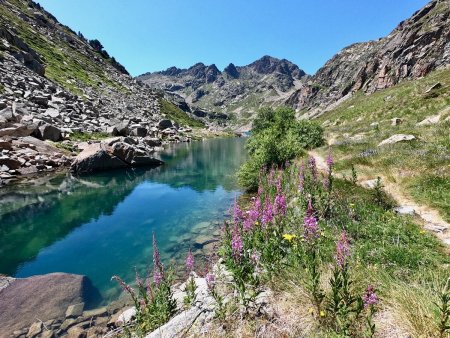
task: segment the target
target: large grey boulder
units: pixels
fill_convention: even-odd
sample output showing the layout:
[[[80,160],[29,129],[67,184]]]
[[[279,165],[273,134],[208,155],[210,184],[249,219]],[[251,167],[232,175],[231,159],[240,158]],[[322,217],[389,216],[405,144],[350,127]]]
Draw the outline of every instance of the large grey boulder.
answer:
[[[143,127],[137,127],[133,129],[132,129],[130,133],[131,136],[144,137],[147,135],[147,129]]]
[[[58,318],[64,319],[67,308],[71,305],[85,302],[88,294],[99,293],[85,276],[61,273],[51,273],[53,274],[40,275],[22,279],[15,279],[9,282],[9,285],[0,290],[0,303],[1,305],[0,318],[1,337],[9,336],[13,332],[21,329],[25,327],[29,327],[38,320],[43,322]]]
[[[110,154],[105,146],[99,143],[89,145],[78,155],[74,161],[71,166],[71,171],[75,173],[81,174],[93,172],[120,168],[124,168],[129,165],[116,156]]]
[[[173,125],[171,121],[167,119],[162,119],[164,120],[159,121],[158,126],[158,128],[162,130],[173,127]]]
[[[36,126],[32,125],[33,124],[27,125],[15,123],[13,124],[12,124],[8,127],[0,129],[0,137],[8,136],[15,137],[23,137],[28,136],[32,134],[36,131]]]
[[[39,138],[43,140],[49,140],[55,142],[59,141],[62,139],[62,135],[61,130],[56,127],[48,124],[43,126],[39,127]]]

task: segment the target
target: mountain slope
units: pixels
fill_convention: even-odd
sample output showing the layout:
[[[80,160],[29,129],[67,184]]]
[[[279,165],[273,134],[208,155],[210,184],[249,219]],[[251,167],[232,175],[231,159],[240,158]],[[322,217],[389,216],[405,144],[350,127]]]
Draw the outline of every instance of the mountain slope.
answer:
[[[354,44],[343,49],[330,60],[313,76],[309,80],[308,84],[294,93],[286,102],[290,105],[304,112],[308,112],[305,116],[313,117],[320,114],[331,105],[349,97],[359,89],[365,93],[372,93],[378,90],[390,87],[406,79],[416,79],[422,77],[435,69],[444,68],[450,64],[450,0],[433,0],[407,20],[402,22],[388,36],[378,40]]]
[[[0,0],[0,71],[2,75],[0,79],[0,107],[11,106],[14,100],[18,106],[23,106],[30,114],[39,120],[53,124],[60,128],[69,128],[85,131],[101,131],[124,120],[131,120],[136,123],[142,123],[147,127],[154,125],[162,118],[161,105],[162,95],[130,77],[125,68],[106,52],[98,40],[87,40],[81,33],[77,34],[67,27],[58,22],[56,18],[32,1],[18,0]],[[45,112],[50,108],[56,109],[55,116],[48,116]]]
[[[194,107],[193,111],[197,116],[226,117],[236,118],[243,125],[261,105],[281,104],[296,89],[301,88],[303,82],[307,77],[304,71],[294,64],[284,59],[280,60],[269,56],[265,56],[260,59],[246,66],[236,66],[231,63],[221,72],[214,64],[207,66],[202,63],[198,63],[187,69],[172,67],[164,71],[144,74],[136,78],[151,86],[173,92],[185,98],[186,102]]]

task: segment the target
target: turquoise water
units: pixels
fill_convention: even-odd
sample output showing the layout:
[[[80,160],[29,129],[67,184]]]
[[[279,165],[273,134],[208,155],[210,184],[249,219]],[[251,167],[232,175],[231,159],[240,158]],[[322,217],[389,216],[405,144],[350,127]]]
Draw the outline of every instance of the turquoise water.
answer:
[[[228,216],[230,206],[240,192],[235,185],[234,173],[246,157],[243,138],[218,139],[173,145],[160,155],[166,164],[156,169],[122,170],[76,178],[66,174],[49,178],[42,178],[31,183],[2,188],[0,192],[0,273],[21,277],[54,272],[63,272],[87,275],[106,302],[119,296],[119,290],[110,277],[117,274],[128,281],[134,280],[135,268],[143,274],[152,266],[151,237],[153,231],[156,235],[163,260],[167,265],[172,260],[179,263],[183,261],[189,248],[193,248],[199,260],[207,254],[207,246],[201,246],[205,241],[218,236],[221,222]]]

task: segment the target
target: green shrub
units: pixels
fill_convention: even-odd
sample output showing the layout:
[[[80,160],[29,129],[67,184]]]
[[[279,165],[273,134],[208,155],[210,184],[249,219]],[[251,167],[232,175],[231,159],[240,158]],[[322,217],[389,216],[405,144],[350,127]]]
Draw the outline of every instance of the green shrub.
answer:
[[[275,110],[271,108],[264,108],[259,111],[253,123],[252,134],[248,140],[247,147],[250,157],[247,163],[244,164],[239,171],[238,176],[239,183],[249,191],[256,190],[258,183],[259,174],[262,168],[276,166],[283,167],[287,161],[289,161],[302,154],[304,149],[309,149],[320,146],[324,143],[322,128],[315,122],[307,120],[297,121],[295,117],[295,111],[290,108],[282,107]]]

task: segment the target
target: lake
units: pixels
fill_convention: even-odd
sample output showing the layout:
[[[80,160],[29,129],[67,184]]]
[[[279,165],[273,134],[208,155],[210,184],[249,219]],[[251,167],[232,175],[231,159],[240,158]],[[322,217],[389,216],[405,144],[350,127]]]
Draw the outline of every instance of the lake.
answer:
[[[235,183],[235,171],[245,161],[244,138],[228,138],[169,145],[159,156],[166,164],[158,168],[111,171],[88,176],[76,177],[66,174],[38,178],[32,181],[5,187],[0,190],[0,273],[17,277],[25,277],[53,272],[63,272],[87,275],[101,294],[103,303],[118,298],[120,291],[115,282],[111,281],[112,275],[119,275],[128,282],[133,282],[136,268],[143,275],[152,267],[152,231],[156,236],[163,261],[167,265],[172,261],[179,265],[183,264],[187,252],[191,247],[199,259],[206,256],[211,245],[201,245],[209,240],[218,237],[221,224],[228,217],[230,208],[235,198],[241,193]]]

